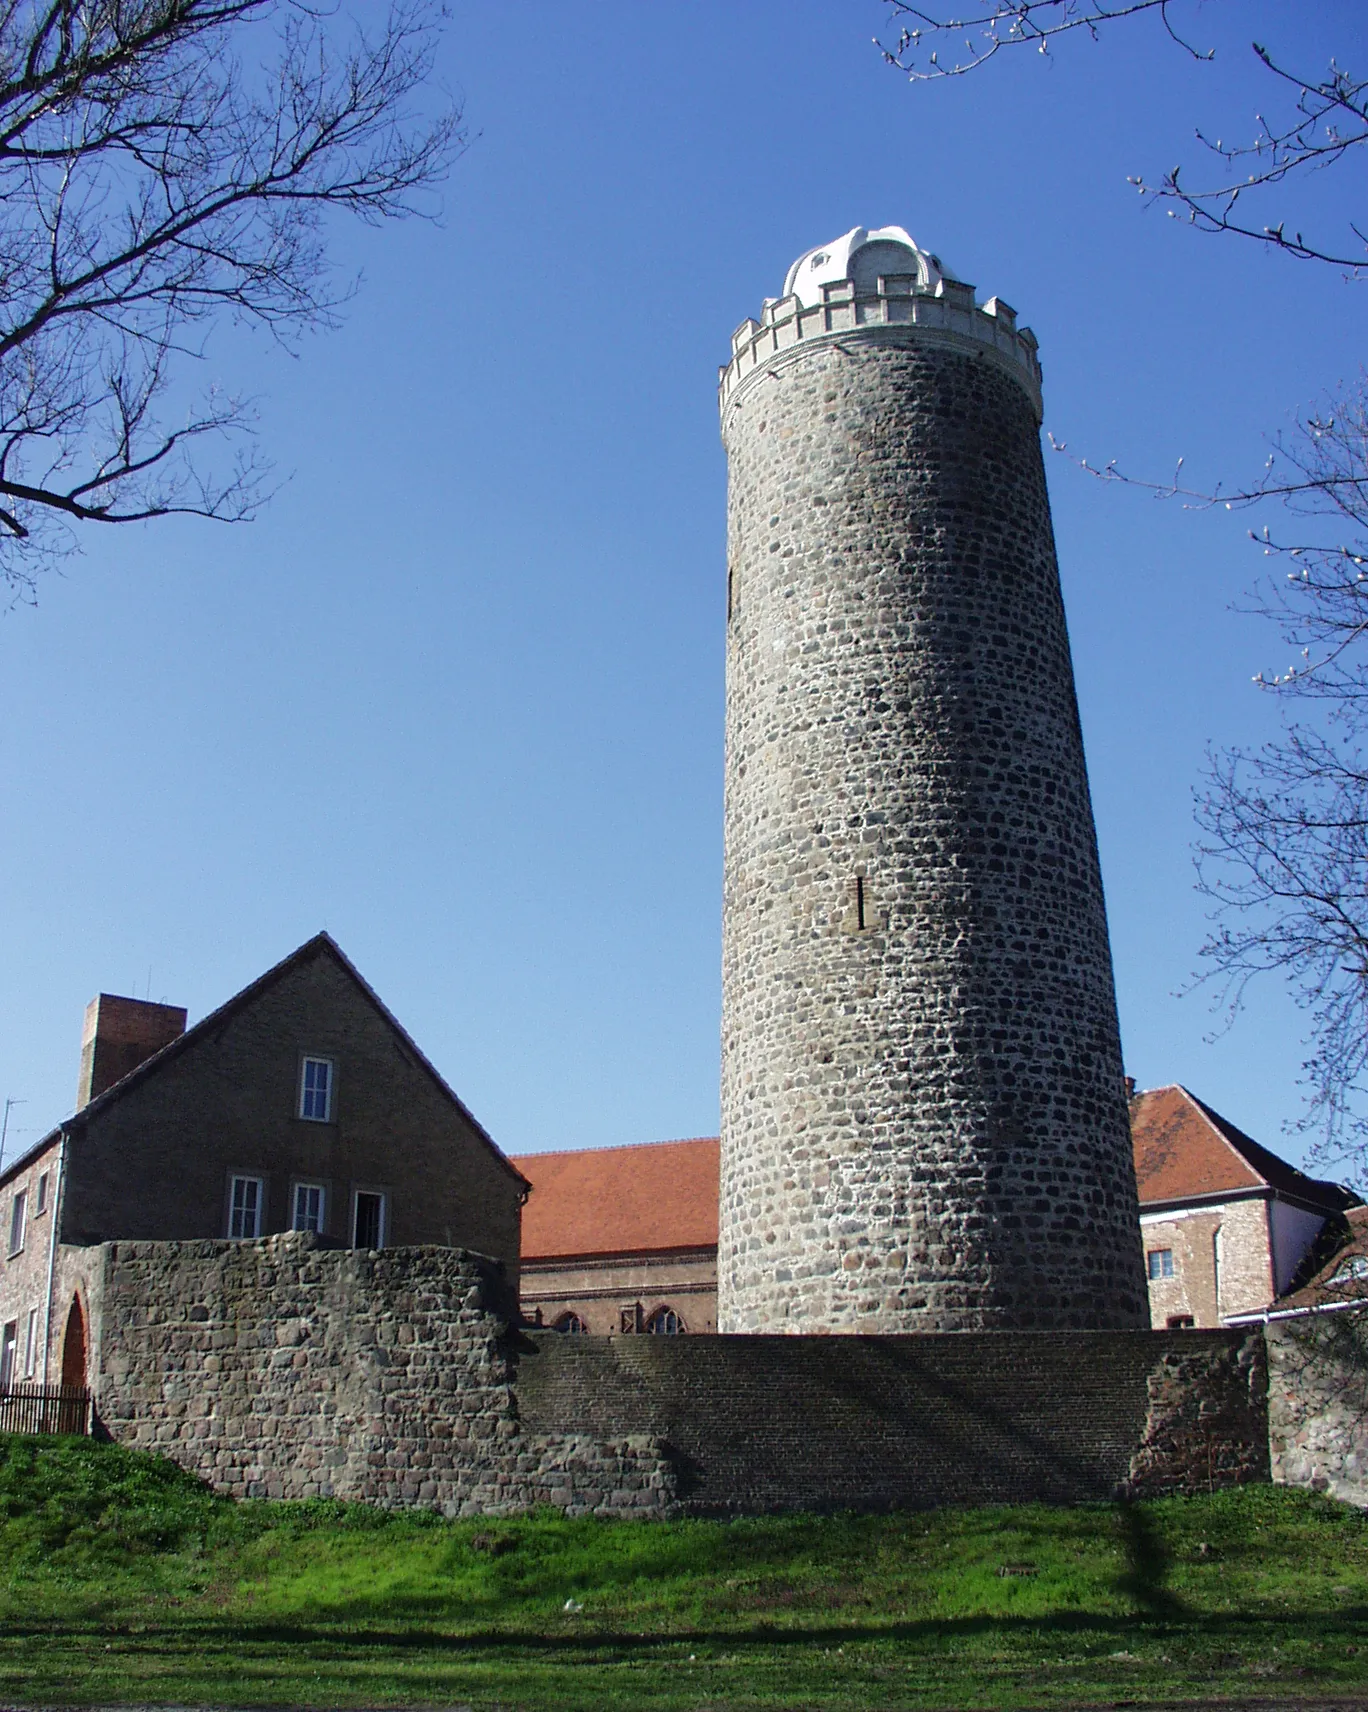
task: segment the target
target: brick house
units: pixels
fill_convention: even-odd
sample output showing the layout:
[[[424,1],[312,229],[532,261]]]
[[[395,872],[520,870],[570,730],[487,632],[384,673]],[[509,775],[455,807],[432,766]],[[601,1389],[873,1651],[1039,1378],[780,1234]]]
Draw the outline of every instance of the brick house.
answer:
[[[715,1137],[650,1144],[519,1156],[513,1161],[531,1185],[522,1230],[522,1305],[527,1319],[565,1331],[693,1333],[716,1331],[719,1143]]]
[[[515,1162],[534,1188],[523,1216],[523,1313],[538,1323],[571,1331],[713,1330],[716,1322],[718,1141],[707,1139],[521,1156]],[[1129,1109],[1153,1327],[1217,1327],[1232,1315],[1265,1307],[1294,1281],[1328,1220],[1337,1226],[1357,1198],[1339,1186],[1310,1178],[1256,1143],[1177,1085],[1134,1095]]]
[[[528,1185],[328,935],[320,934],[187,1031],[185,1010],[102,994],[86,1009],[77,1112],[0,1173],[0,1390],[16,1382],[82,1384],[87,1371],[90,1312],[82,1254],[109,1240],[250,1239],[293,1229],[312,1230],[333,1244],[370,1249],[422,1243],[467,1248],[495,1258],[516,1285],[521,1204]]]
[[[1181,1086],[1173,1085],[1135,1094],[1129,1104],[1153,1326],[1213,1327],[1266,1307],[1289,1289],[1327,1221],[1338,1220],[1358,1198],[1339,1185],[1313,1179],[1262,1147]]]

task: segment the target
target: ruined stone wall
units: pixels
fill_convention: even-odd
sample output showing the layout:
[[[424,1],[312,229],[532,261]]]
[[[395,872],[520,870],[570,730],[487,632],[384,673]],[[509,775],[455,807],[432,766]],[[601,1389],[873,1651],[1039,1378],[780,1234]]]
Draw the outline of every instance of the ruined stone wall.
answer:
[[[92,1376],[99,1425],[120,1443],[165,1454],[232,1496],[298,1499],[318,1496],[437,1508],[450,1514],[495,1513],[549,1502],[569,1511],[614,1514],[660,1509],[670,1473],[656,1446],[629,1438],[606,1442],[562,1432],[550,1443],[520,1431],[506,1338],[507,1287],[497,1264],[459,1250],[425,1248],[368,1252],[325,1248],[310,1234],[290,1234],[257,1242],[117,1243],[72,1254],[68,1278],[82,1272],[93,1323]]]
[[[870,325],[781,348],[724,389],[723,434],[730,457],[719,1326],[724,1331],[920,1331],[1017,1328],[1136,1328],[1149,1321],[1137,1231],[1138,1215],[1102,888],[1033,398],[1027,386],[986,353],[929,342],[914,326]]]
[[[248,1243],[112,1244],[64,1255],[64,1284],[79,1289],[91,1317],[91,1373],[100,1428],[122,1443],[166,1454],[232,1496],[350,1499],[463,1514],[503,1514],[546,1502],[574,1514],[669,1516],[795,1510],[928,1508],[951,1503],[1100,1500],[1121,1492],[1194,1491],[1268,1477],[1259,1333],[968,1334],[882,1338],[567,1336],[509,1329],[507,1287],[495,1264],[464,1252],[425,1248],[368,1253],[323,1247],[309,1234]]]
[[[1266,1329],[1269,1374],[1268,1399],[1272,1477],[1280,1483],[1308,1488],[1368,1508],[1368,1307],[1272,1323]]]

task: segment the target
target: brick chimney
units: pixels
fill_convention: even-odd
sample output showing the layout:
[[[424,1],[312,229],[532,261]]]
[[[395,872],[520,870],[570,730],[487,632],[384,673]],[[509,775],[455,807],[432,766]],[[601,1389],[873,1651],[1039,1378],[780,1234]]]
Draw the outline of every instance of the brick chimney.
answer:
[[[85,1010],[77,1101],[79,1110],[185,1031],[187,1009],[101,993],[89,1003]]]

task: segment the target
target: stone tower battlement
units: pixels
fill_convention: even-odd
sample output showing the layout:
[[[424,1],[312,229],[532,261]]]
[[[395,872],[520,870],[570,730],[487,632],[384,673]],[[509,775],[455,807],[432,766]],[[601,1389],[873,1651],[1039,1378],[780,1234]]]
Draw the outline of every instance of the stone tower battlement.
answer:
[[[743,323],[722,376],[721,410],[729,473],[719,1330],[895,1332],[1140,1327],[1147,1320],[1128,1120],[1102,887],[1040,444],[1040,373],[1034,338],[998,298],[986,306],[900,228],[857,229],[799,258],[761,320]]]
[[[901,337],[987,357],[1020,383],[1031,400],[1038,423],[1042,415],[1041,378],[1037,341],[1031,329],[1017,326],[1015,310],[996,296],[978,307],[974,287],[944,273],[937,258],[917,249],[902,228],[885,228],[870,235],[858,227],[835,245],[808,253],[791,268],[784,296],[766,301],[759,321],[748,317],[732,335],[732,360],[719,370],[719,401],[723,413],[750,377],[794,346],[859,330],[867,336],[883,328],[894,341]],[[827,278],[833,266],[843,266],[843,278]],[[872,250],[877,253],[862,267],[859,258]],[[856,238],[855,261],[852,267],[849,248]]]

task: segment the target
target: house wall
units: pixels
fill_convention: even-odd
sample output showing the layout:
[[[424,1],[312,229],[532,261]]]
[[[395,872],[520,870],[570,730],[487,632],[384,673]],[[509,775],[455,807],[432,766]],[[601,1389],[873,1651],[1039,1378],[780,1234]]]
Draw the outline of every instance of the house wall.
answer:
[[[60,1145],[55,1142],[28,1161],[0,1190],[0,1338],[6,1326],[14,1327],[16,1353],[12,1377],[15,1382],[44,1383],[43,1355],[47,1334],[49,1256],[55,1219],[59,1180]],[[25,1196],[26,1215],[23,1245],[12,1253],[10,1240],[15,1199],[20,1193]],[[31,1372],[27,1358],[29,1315],[36,1311],[35,1346]],[[41,1214],[38,1210],[39,1179],[47,1176],[47,1204]]]
[[[1263,1199],[1245,1199],[1205,1208],[1141,1215],[1141,1233],[1146,1259],[1152,1251],[1172,1250],[1174,1260],[1174,1276],[1148,1280],[1151,1323],[1156,1330],[1167,1327],[1174,1318],[1190,1315],[1198,1328],[1218,1328],[1224,1316],[1261,1309],[1274,1299],[1272,1261],[1267,1207]],[[1219,1262],[1217,1266],[1217,1236],[1219,1232]]]
[[[1272,1247],[1272,1261],[1276,1296],[1286,1291],[1299,1265],[1326,1222],[1326,1214],[1314,1213],[1276,1199],[1269,1206]]]
[[[325,1187],[325,1235],[350,1241],[352,1197],[358,1187],[387,1194],[387,1245],[430,1244],[469,1248],[496,1256],[516,1272],[519,1249],[519,1183],[425,1068],[411,1056],[381,1013],[334,958],[321,954],[297,964],[221,1022],[73,1128],[61,1236],[68,1243],[225,1237],[231,1173],[258,1175],[266,1182],[264,1233],[290,1227],[292,1183],[305,1179]],[[298,1117],[301,1058],[307,1053],[330,1058],[336,1067],[332,1122],[316,1122]]]
[[[573,1261],[535,1261],[523,1263],[521,1293],[524,1315],[535,1322],[553,1328],[561,1314],[575,1312],[591,1334],[613,1334],[624,1330],[624,1316],[643,1324],[658,1307],[667,1306],[676,1311],[686,1335],[717,1331],[716,1250],[708,1249],[686,1253],[588,1258]]]
[[[498,1265],[471,1254],[430,1247],[372,1253],[324,1248],[306,1234],[250,1242],[119,1243],[63,1252],[64,1279],[79,1286],[92,1318],[92,1376],[99,1422],[117,1441],[165,1453],[227,1493],[292,1498],[325,1495],[464,1513],[501,1513],[547,1502],[572,1513],[664,1515],[847,1508],[927,1508],[957,1502],[1082,1501],[1127,1492],[1187,1491],[1268,1478],[1262,1341],[1258,1334],[982,1334],[898,1337],[569,1337],[511,1332],[512,1297]]]

